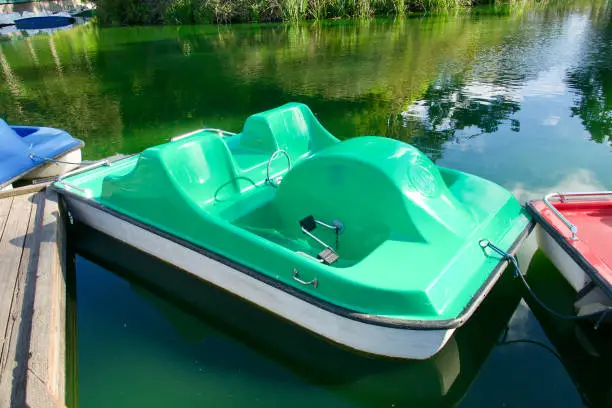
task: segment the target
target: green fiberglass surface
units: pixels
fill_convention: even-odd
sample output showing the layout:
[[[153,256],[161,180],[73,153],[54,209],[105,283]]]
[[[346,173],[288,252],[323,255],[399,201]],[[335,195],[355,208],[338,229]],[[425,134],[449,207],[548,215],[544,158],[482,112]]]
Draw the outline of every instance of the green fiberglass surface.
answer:
[[[88,190],[86,194],[71,188],[71,193],[84,195],[104,206],[199,246],[330,303],[363,313],[409,320],[441,320],[457,318],[500,262],[498,258],[485,254],[478,242],[485,237],[507,250],[529,223],[528,215],[510,193],[496,184],[472,175],[437,166],[419,150],[403,142],[380,137],[366,136],[341,142],[324,129],[306,105],[291,103],[247,118],[242,133],[227,136],[213,130],[204,130],[146,150],[136,156],[68,178],[69,182]],[[302,228],[308,216],[339,229],[328,228],[320,224],[310,231],[316,238],[307,235]],[[330,264],[322,263],[318,256],[325,248],[326,243],[339,257]],[[295,269],[304,280],[318,279],[318,286],[305,286],[292,279]]]

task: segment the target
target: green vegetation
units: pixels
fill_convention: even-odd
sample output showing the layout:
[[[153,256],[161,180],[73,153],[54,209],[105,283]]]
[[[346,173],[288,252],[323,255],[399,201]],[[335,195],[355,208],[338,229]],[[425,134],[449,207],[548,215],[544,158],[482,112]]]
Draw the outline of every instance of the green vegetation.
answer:
[[[139,25],[162,24],[175,25],[188,24],[266,22],[336,19],[361,19],[376,16],[401,16],[413,12],[424,13],[457,10],[479,4],[494,4],[512,12],[519,12],[528,5],[547,3],[549,0],[98,0],[97,12],[101,25]]]

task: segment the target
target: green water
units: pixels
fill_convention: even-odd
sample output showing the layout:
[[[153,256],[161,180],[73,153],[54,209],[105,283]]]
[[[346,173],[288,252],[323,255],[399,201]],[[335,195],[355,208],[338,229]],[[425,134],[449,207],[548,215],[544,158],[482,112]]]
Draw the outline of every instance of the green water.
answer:
[[[93,159],[119,153],[132,153],[198,127],[217,127],[237,131],[247,115],[290,101],[306,102],[331,132],[341,138],[370,134],[402,139],[419,147],[441,165],[457,168],[496,181],[524,200],[555,190],[612,189],[612,4],[597,0],[505,15],[483,9],[470,14],[391,21],[290,26],[166,27],[98,29],[92,26],[0,44],[0,116],[13,123],[42,124],[64,128],[86,141],[85,158]],[[70,337],[79,347],[70,353],[70,405],[84,407],[175,407],[300,406],[308,407],[493,406],[501,407],[606,405],[610,403],[609,349],[603,337],[588,326],[559,322],[521,298],[521,289],[509,276],[440,354],[428,362],[393,362],[360,356],[341,350],[250,307],[232,304],[232,299],[202,296],[197,306],[134,279],[127,269],[150,273],[159,267],[102,246],[97,249],[119,265],[89,254],[76,256],[76,280],[70,292],[77,305],[69,310]],[[535,288],[559,308],[567,307],[571,294],[547,259],[538,253],[528,269]],[[186,283],[185,290],[198,294],[197,290]]]

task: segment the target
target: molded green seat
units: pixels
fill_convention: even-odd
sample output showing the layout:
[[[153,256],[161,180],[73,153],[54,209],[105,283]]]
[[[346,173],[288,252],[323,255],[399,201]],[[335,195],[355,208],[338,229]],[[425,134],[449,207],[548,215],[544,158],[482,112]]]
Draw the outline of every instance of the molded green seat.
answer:
[[[201,207],[216,201],[226,201],[231,198],[240,195],[240,189],[237,180],[237,172],[230,152],[222,137],[216,133],[206,133],[203,137],[189,138],[186,142],[171,144],[161,151],[161,161],[171,179],[177,188],[183,191],[190,199]]]
[[[276,150],[284,150],[289,156],[292,163],[296,163],[300,158],[323,147],[338,142],[317,120],[310,109],[306,105],[295,103],[289,103],[276,109],[252,115],[246,121],[242,131],[237,139],[238,143],[230,146],[240,168],[245,169],[251,168],[256,164],[262,163],[260,155],[266,158],[263,162],[267,165],[267,160]],[[286,167],[286,159],[281,156],[275,164],[279,168]]]

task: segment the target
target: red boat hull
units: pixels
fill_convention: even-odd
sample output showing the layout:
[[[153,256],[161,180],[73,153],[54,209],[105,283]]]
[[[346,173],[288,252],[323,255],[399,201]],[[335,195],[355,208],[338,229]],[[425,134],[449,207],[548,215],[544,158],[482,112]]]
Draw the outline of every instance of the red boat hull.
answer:
[[[584,273],[587,278],[585,285],[591,281],[598,286],[612,300],[612,200],[604,198],[599,200],[588,199],[560,201],[551,203],[558,212],[577,228],[576,238],[572,240],[572,233],[564,221],[543,201],[531,201],[527,203],[527,207],[539,225],[558,245]],[[567,259],[555,262],[554,255],[546,253],[566,277],[570,280],[565,272],[572,267]]]

